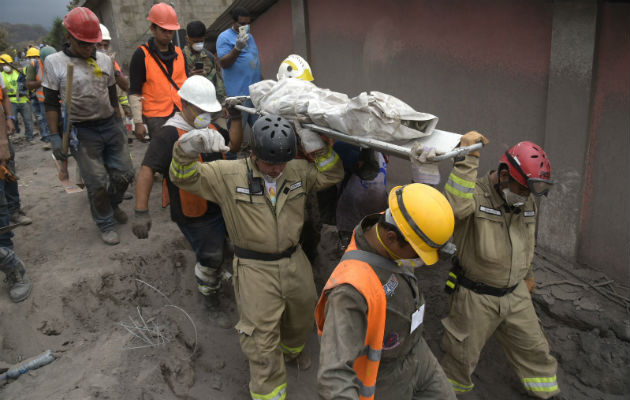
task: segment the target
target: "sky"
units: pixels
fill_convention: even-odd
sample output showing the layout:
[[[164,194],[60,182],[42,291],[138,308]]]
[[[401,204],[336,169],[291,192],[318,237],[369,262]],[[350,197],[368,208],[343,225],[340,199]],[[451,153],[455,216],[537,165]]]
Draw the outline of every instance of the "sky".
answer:
[[[49,30],[55,17],[63,17],[67,12],[66,5],[70,2],[67,0],[0,0],[0,22],[8,22],[16,24],[20,23],[27,24],[39,24]]]

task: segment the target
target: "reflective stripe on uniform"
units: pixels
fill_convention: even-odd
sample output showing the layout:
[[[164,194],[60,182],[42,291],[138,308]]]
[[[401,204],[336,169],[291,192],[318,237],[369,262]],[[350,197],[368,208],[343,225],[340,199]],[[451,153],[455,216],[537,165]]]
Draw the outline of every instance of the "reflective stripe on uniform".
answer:
[[[448,379],[452,386],[455,391],[460,393],[467,392],[471,391],[474,387],[474,384],[469,385],[465,385],[458,382],[452,379],[448,378]]]
[[[359,356],[367,355],[369,361],[380,361],[382,352],[382,350],[376,350],[372,348],[368,345],[369,346],[365,346]]]
[[[360,396],[367,398],[371,398],[375,393],[375,385],[373,386],[366,386],[357,378],[355,378],[355,383],[357,383],[359,387],[359,392]]]
[[[286,397],[286,388],[287,384],[283,382],[283,384],[277,387],[270,393],[265,395],[261,394],[257,394],[251,391],[250,392],[252,399],[257,400],[284,400]]]
[[[551,392],[559,390],[557,383],[557,381],[555,374],[553,377],[545,377],[523,378],[522,382],[527,390],[539,392]]]
[[[281,342],[280,345],[281,350],[286,354],[297,354],[301,353],[305,346],[306,345],[297,346],[299,347],[291,347],[287,346]]]
[[[172,160],[171,165],[171,170],[174,176],[179,179],[183,179],[187,178],[191,176],[196,172],[197,164],[196,160],[191,163],[186,165],[182,165],[178,163],[174,160]]]
[[[328,147],[328,152],[324,155],[315,158],[315,163],[319,171],[322,172],[326,171],[333,167],[339,161],[339,156],[333,150],[331,146]]]
[[[119,103],[122,105],[129,105],[128,97],[126,95],[124,96],[119,96]]]
[[[445,186],[445,190],[454,195],[460,197],[467,199],[472,199],[475,186],[475,182],[468,181],[457,176],[453,173],[451,173]]]

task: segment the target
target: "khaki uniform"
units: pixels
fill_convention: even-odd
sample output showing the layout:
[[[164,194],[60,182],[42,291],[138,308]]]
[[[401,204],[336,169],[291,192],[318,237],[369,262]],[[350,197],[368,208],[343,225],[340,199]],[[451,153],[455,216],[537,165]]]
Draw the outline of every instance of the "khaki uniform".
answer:
[[[500,297],[487,294],[479,294],[460,285],[451,296],[449,316],[441,321],[446,329],[442,343],[446,353],[441,363],[456,392],[468,392],[474,387],[471,376],[477,364],[480,353],[487,340],[494,334],[530,395],[546,399],[559,392],[556,378],[557,362],[549,353],[549,346],[534,309],[530,294],[524,280],[533,277],[531,263],[534,253],[537,208],[531,195],[521,210],[510,209],[495,189],[490,179],[490,174],[477,179],[479,158],[469,155],[462,161],[456,162],[445,188],[445,194],[453,209],[456,218],[454,241],[457,247],[459,262],[467,279],[496,288],[515,288],[511,292]]]
[[[400,268],[398,272],[372,266],[385,291],[387,303],[383,348],[376,382],[375,399],[455,399],[455,394],[442,369],[422,336],[423,323],[411,333],[411,316],[416,310],[425,308],[424,299],[418,288],[415,276],[408,270]],[[362,294],[351,285],[344,284],[335,287],[328,292],[325,308],[325,322],[322,333],[318,377],[318,394],[320,399],[333,400],[358,399],[359,389],[353,363],[361,354],[365,347],[365,339],[368,326],[368,306]],[[378,221],[379,215],[366,216],[355,229],[355,240],[358,249],[373,253],[377,253],[365,239],[365,232]]]
[[[235,295],[240,318],[236,326],[240,336],[241,346],[250,363],[250,393],[253,399],[284,399],[286,395],[286,375],[283,354],[295,354],[301,352],[313,327],[313,317],[317,296],[310,264],[298,243],[303,222],[307,194],[333,185],[343,179],[343,167],[336,154],[332,153],[336,161],[317,165],[303,160],[293,160],[288,163],[277,183],[277,202],[274,208],[266,190],[261,193],[250,193],[247,180],[248,166],[252,171],[254,178],[262,177],[251,158],[231,161],[221,160],[209,163],[198,163],[196,158],[187,157],[176,144],[170,171],[171,181],[182,189],[220,205],[228,233],[235,247],[261,253],[281,253],[297,245],[297,249],[289,256],[275,261],[263,261],[256,259],[235,257],[233,262]]]

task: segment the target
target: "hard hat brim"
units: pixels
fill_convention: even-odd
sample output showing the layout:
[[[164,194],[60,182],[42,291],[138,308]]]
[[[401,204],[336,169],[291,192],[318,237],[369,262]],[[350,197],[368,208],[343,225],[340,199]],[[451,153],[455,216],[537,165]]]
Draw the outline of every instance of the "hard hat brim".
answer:
[[[175,24],[162,23],[158,23],[153,21],[148,17],[147,20],[162,28],[166,30],[175,31],[179,30],[180,29],[180,25],[179,23]]]

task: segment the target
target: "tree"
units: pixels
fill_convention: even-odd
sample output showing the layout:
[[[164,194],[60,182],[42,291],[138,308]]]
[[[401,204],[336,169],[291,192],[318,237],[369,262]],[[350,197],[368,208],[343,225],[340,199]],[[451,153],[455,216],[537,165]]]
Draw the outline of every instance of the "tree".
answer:
[[[66,40],[65,37],[65,29],[63,26],[63,20],[57,16],[53,22],[52,28],[48,34],[45,38],[46,43],[54,47],[59,50],[61,49]]]
[[[5,51],[10,47],[9,40],[9,35],[7,31],[4,28],[0,27],[0,51],[4,52]]]

